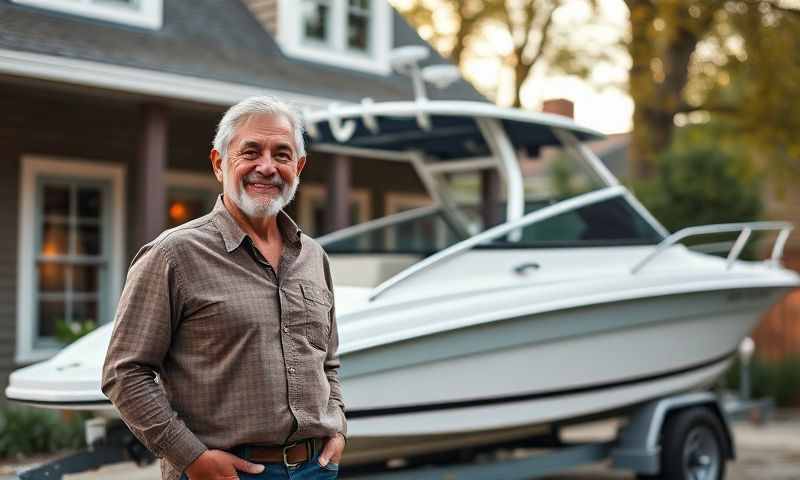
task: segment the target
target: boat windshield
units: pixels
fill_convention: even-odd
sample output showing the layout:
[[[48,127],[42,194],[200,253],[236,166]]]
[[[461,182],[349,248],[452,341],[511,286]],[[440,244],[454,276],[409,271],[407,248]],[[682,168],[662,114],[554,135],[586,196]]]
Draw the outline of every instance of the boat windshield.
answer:
[[[453,173],[438,173],[434,177],[446,204],[417,208],[352,227],[321,237],[320,241],[330,254],[407,254],[427,256],[505,221],[506,197],[504,183],[498,176],[493,179],[483,170]],[[520,238],[501,237],[478,248],[532,248],[656,244],[663,238],[636,210],[623,195],[581,207],[522,228]],[[570,149],[550,146],[534,152],[520,152],[518,158],[524,177],[526,214],[582,194],[605,187],[601,180]],[[487,194],[487,182],[495,182],[496,194]]]
[[[427,256],[467,238],[455,227],[442,208],[430,207],[405,211],[410,215],[395,219],[386,217],[322,237],[318,240],[329,254],[345,253],[382,254],[407,254]]]

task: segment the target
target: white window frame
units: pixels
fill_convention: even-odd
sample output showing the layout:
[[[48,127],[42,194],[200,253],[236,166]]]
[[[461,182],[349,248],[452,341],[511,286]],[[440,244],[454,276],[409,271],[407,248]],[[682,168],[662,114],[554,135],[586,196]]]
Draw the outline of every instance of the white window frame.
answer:
[[[35,309],[34,302],[38,300],[33,294],[35,285],[36,261],[35,243],[37,223],[37,179],[41,176],[55,176],[67,179],[84,180],[102,180],[110,183],[111,187],[109,208],[112,213],[109,228],[110,237],[108,299],[109,305],[116,306],[121,292],[124,269],[125,246],[124,241],[125,223],[125,166],[113,164],[82,161],[78,159],[24,155],[21,160],[19,217],[17,283],[17,336],[15,362],[22,364],[45,360],[58,352],[60,348],[35,348],[37,322],[33,315]]]
[[[139,0],[139,8],[130,8],[123,5],[116,5],[98,0],[11,0],[15,3],[71,14],[155,30],[161,29],[163,22],[163,0]]]
[[[327,199],[327,186],[317,183],[301,183],[298,192],[298,220],[305,233],[314,236],[320,236],[319,228],[324,226],[315,225],[311,228],[313,221],[313,210],[315,205],[321,203],[326,203]],[[371,195],[369,190],[365,189],[350,189],[350,202],[359,204],[359,214],[358,223],[366,222],[372,218],[371,205]],[[307,228],[310,232],[305,232]]]
[[[298,0],[279,0],[279,11],[278,40],[284,52],[288,55],[316,62],[358,70],[387,75],[391,72],[389,53],[393,39],[393,9],[387,0],[371,0],[370,5],[370,27],[368,52],[360,52],[347,46],[346,27],[348,8],[348,0],[330,0],[330,43],[325,43],[308,41],[304,37],[301,10],[298,6]]]

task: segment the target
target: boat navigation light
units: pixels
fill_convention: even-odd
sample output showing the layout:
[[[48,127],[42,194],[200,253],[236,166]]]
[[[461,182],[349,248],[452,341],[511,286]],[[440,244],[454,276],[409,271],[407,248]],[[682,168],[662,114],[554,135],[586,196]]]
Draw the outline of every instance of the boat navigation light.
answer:
[[[417,46],[406,46],[393,49],[390,53],[390,62],[393,68],[400,73],[409,74],[414,68],[418,68],[418,64],[429,57],[430,51],[427,47],[419,45]]]
[[[394,49],[390,53],[390,61],[393,67],[397,72],[411,77],[413,85],[415,100],[418,102],[425,102],[427,99],[426,87],[419,64],[423,60],[427,59],[430,54],[430,50],[426,47],[422,46],[405,46]],[[428,129],[430,122],[420,117],[419,122],[422,128]]]
[[[459,69],[453,65],[443,65],[434,65],[428,66],[422,69],[422,76],[424,80],[440,89],[446,88],[457,81],[461,76]]]

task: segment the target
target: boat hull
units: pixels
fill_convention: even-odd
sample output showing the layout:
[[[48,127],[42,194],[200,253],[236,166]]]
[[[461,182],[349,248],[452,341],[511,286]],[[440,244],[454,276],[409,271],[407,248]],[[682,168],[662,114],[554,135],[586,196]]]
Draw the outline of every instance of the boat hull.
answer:
[[[342,375],[350,407],[348,417],[350,437],[347,460],[351,464],[510,440],[548,432],[552,424],[582,418],[616,415],[642,402],[689,390],[710,386],[730,365],[739,344],[782,291],[761,289],[702,292],[624,301],[520,317],[346,355]],[[468,353],[458,345],[476,346]]]
[[[395,343],[343,353],[341,375],[348,404],[349,437],[347,463],[356,464],[528,437],[547,432],[551,425],[576,418],[610,415],[649,400],[711,385],[729,365],[741,340],[752,330],[761,315],[787,288],[756,288],[684,293],[619,301],[530,314],[417,337]],[[105,410],[105,414],[114,414],[111,406],[100,398],[64,401],[54,394],[46,403],[28,397],[28,402],[43,406]],[[14,399],[14,381],[7,394]]]

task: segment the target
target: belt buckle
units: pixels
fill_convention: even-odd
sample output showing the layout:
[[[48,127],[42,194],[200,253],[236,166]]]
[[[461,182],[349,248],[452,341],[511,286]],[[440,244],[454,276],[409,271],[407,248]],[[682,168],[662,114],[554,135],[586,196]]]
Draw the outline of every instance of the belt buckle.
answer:
[[[293,463],[289,463],[287,457],[287,450],[294,447],[298,445],[298,442],[294,442],[288,445],[287,445],[282,448],[283,464],[288,468],[295,468],[301,465],[304,462]],[[308,449],[307,443],[305,448]],[[309,457],[310,459],[310,454]]]

